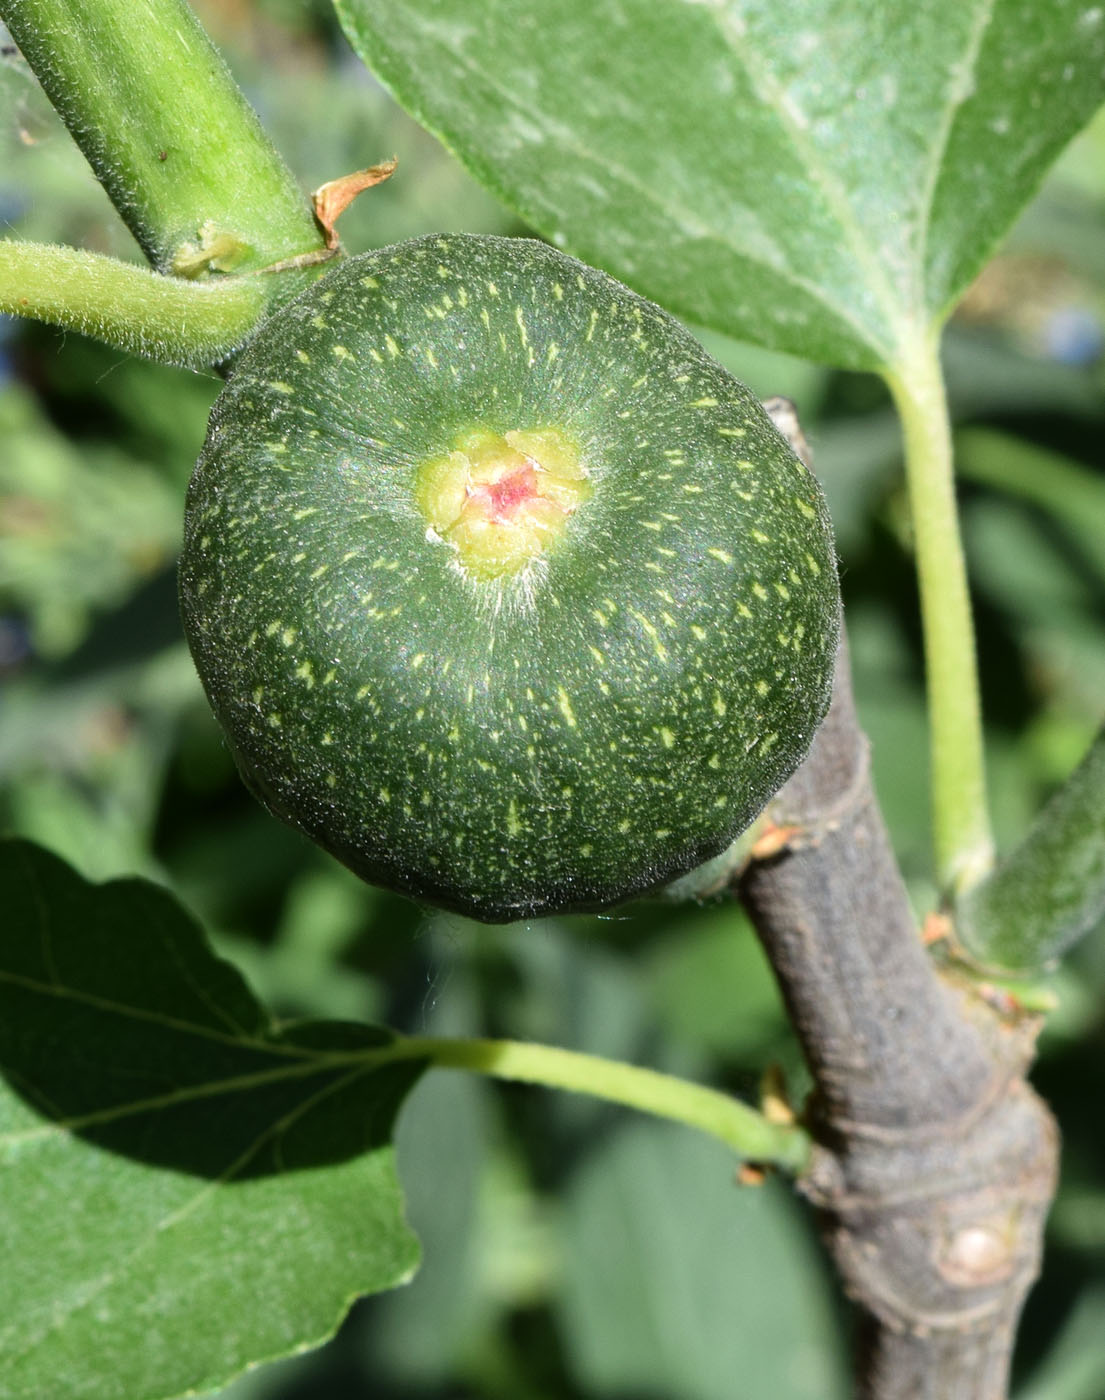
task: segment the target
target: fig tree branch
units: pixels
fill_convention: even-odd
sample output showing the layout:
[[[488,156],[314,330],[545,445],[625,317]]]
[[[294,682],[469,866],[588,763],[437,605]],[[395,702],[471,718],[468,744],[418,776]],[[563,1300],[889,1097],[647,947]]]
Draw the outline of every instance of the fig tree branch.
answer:
[[[917,929],[872,788],[865,740],[858,729],[845,652],[841,650],[833,705],[806,761],[769,806],[769,817],[791,837],[776,855],[750,864],[740,890],[767,951],[817,1085],[806,1119],[816,1144],[812,1166],[800,1185],[817,1209],[843,1285],[861,1309],[860,1394],[874,1400],[998,1400],[1005,1395],[1017,1318],[1038,1269],[1044,1221],[1056,1181],[1057,1137],[1051,1116],[1023,1079],[1039,1023],[1028,1015],[1001,1021],[988,1006],[937,974]]]
[[[0,0],[0,16],[110,197],[156,269],[192,276],[210,271],[251,271],[325,246],[312,209],[185,0],[95,0]]]

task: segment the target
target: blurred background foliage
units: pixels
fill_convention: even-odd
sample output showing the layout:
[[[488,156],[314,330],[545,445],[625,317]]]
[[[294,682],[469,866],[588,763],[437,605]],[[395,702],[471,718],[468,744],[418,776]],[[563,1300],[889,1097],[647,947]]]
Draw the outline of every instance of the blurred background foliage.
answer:
[[[174,576],[183,494],[219,379],[150,366],[70,335],[0,319],[0,824],[52,847],[93,879],[138,871],[176,889],[280,1015],[381,1019],[413,1032],[534,1037],[685,1073],[754,1097],[765,1064],[779,1064],[800,1096],[804,1074],[768,970],[737,907],[653,907],[509,930],[481,929],[365,887],[266,815],[241,788],[191,668],[177,623]],[[735,1394],[786,1400],[833,1400],[846,1394],[847,1313],[820,1258],[808,1216],[779,1182],[736,1190],[724,1151],[704,1140],[587,1102],[436,1073],[415,1093],[400,1122],[400,1163],[426,1264],[409,1289],[357,1305],[337,1339],[322,1351],[247,1375],[223,1394],[230,1400],[412,1396],[413,1400],[729,1400]],[[1102,717],[1105,673],[1105,127],[1100,121],[1071,148],[999,256],[969,293],[946,340],[966,536],[976,598],[995,822],[1007,845],[1076,761]],[[897,425],[881,384],[705,335],[708,348],[761,395],[784,393],[797,402],[836,521],[861,716],[872,741],[878,789],[919,910],[930,904],[922,663]],[[197,7],[305,188],[395,154],[400,170],[343,218],[344,244],[354,252],[436,229],[525,233],[389,100],[348,51],[323,0],[197,0]],[[1099,930],[1054,978],[1061,1002],[1044,1035],[1036,1081],[1064,1124],[1063,1186],[1052,1218],[1044,1278],[1031,1297],[1018,1356],[1019,1400],[1104,1400],[1105,1360],[1105,938]],[[0,219],[5,235],[71,243],[138,259],[137,251],[17,56],[0,56]]]

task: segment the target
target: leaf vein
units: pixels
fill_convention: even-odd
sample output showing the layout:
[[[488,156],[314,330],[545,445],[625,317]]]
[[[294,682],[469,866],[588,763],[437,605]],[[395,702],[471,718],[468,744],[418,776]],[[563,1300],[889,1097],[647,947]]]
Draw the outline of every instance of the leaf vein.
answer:
[[[950,70],[946,91],[948,97],[924,174],[923,188],[916,234],[916,255],[914,261],[914,273],[917,281],[914,291],[917,306],[926,306],[926,293],[928,245],[936,196],[947,150],[960,112],[974,90],[977,82],[979,60],[985,35],[992,22],[994,14],[994,0],[980,0],[968,43],[959,63]],[[969,89],[964,79],[969,74],[971,81]],[[955,101],[957,85],[962,95]]]
[[[326,1085],[259,1135],[220,1175],[204,1183],[191,1197],[165,1216],[151,1224],[145,1234],[119,1259],[115,1260],[88,1284],[79,1301],[67,1309],[54,1311],[36,1333],[27,1336],[23,1346],[9,1348],[6,1344],[2,1347],[10,1361],[23,1359],[41,1345],[50,1334],[65,1325],[100,1298],[129,1266],[144,1253],[151,1250],[165,1232],[195,1213],[220,1188],[232,1180],[275,1134],[285,1132],[300,1117],[329,1095],[342,1089],[364,1071],[359,1067],[335,1083]]]
[[[211,1042],[295,1057],[312,1053],[301,1047],[259,1037],[254,1033],[244,1032],[238,1035],[135,1005],[115,1001],[80,988],[72,988],[60,983],[44,983],[38,979],[0,969],[0,986],[7,984],[48,997],[70,1000],[96,1010],[188,1034]]]
[[[270,1086],[329,1073],[350,1064],[356,1073],[368,1072],[389,1059],[385,1052],[367,1050],[360,1052],[343,1052],[322,1056],[309,1064],[287,1065],[170,1090],[164,1093],[57,1121],[34,1128],[0,1134],[0,1147],[21,1147],[53,1139],[63,1133],[75,1134],[146,1114],[159,1112],[186,1104]]]
[[[882,358],[889,358],[889,347],[881,343],[850,308],[835,301],[815,282],[802,276],[787,262],[775,263],[732,241],[722,230],[689,218],[687,212],[667,202],[656,187],[648,183],[605,153],[589,149],[561,126],[546,116],[545,123],[560,148],[580,160],[589,162],[656,208],[673,226],[694,231],[702,240],[718,244],[739,261],[768,270],[802,291],[855,333],[858,339]],[[470,74],[487,84],[507,107],[532,120],[533,112],[508,85],[501,82],[457,47],[448,47],[448,56]],[[488,165],[483,179],[536,227],[541,223],[539,211],[502,185],[494,166]],[[420,106],[417,119],[451,149],[451,144],[443,130],[426,110]],[[443,38],[431,29],[423,29],[422,33],[432,43],[446,48]],[[877,263],[873,263],[873,275],[882,276]]]

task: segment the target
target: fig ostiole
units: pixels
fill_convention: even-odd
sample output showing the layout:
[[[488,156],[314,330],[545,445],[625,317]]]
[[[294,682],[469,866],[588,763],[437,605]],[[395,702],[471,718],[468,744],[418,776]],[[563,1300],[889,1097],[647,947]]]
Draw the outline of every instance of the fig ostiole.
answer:
[[[456,235],[429,237],[346,260],[264,324],[220,396],[189,492],[180,585],[185,629],[204,686],[247,784],[269,808],[369,881],[488,922],[608,907],[676,878],[725,849],[799,763],[827,707],[837,640],[839,598],[830,528],[820,490],[754,400],[673,318],[605,275],[534,241]]]

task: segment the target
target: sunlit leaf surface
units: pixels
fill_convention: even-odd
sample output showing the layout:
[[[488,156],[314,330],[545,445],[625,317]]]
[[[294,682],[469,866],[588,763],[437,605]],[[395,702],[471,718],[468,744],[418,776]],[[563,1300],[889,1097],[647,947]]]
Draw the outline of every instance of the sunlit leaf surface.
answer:
[[[1077,0],[801,0],[783,7],[769,0],[547,0],[334,0],[353,46],[407,108],[445,141],[483,182],[549,238],[690,319],[775,348],[853,368],[891,365],[967,283],[1033,191],[1053,156],[1105,100],[1105,11]]]
[[[372,1051],[390,1039],[387,1031],[332,1022],[275,1029],[238,974],[210,951],[199,929],[164,890],[136,879],[91,887],[55,857],[24,841],[0,845],[0,886],[6,892],[0,962],[0,1395],[114,1400],[211,1390],[248,1365],[321,1341],[333,1331],[354,1296],[392,1286],[408,1278],[417,1264],[418,1246],[404,1222],[390,1139],[395,1112],[423,1067],[419,1062],[374,1067]]]

